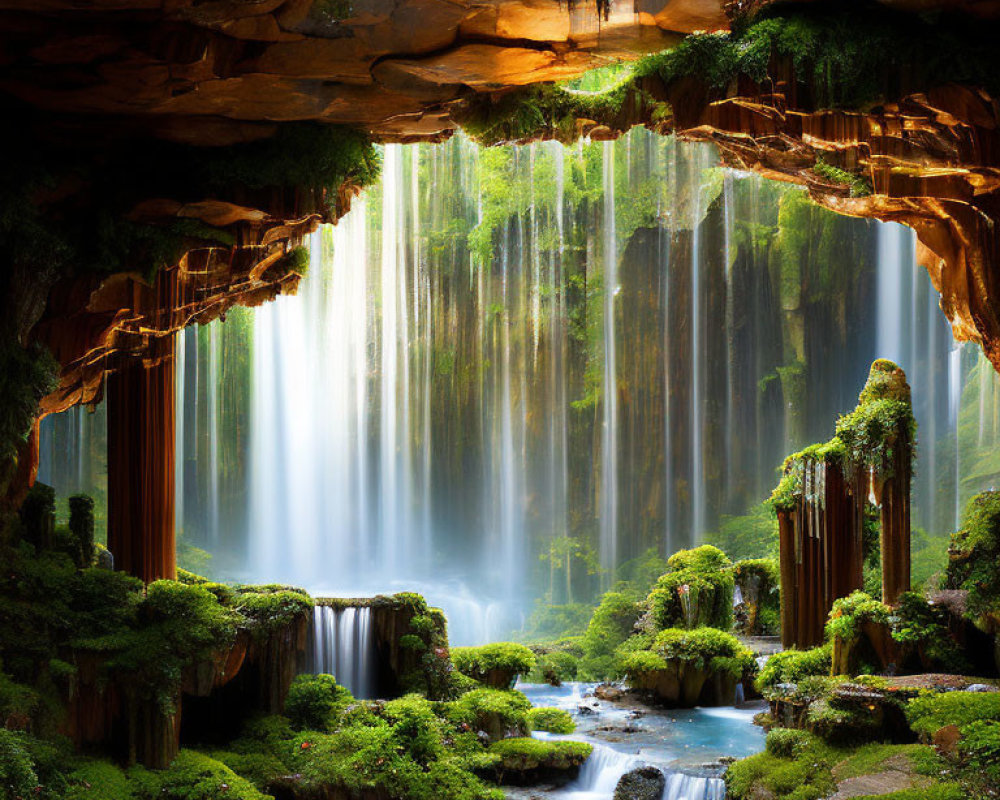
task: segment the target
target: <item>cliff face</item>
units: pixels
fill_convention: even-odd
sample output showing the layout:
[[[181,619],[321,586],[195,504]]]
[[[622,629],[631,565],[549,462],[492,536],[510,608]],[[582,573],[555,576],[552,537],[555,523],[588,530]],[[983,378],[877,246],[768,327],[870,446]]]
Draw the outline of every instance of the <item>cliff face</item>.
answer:
[[[295,289],[299,278],[291,252],[318,222],[336,220],[364,179],[344,163],[303,187],[314,164],[361,157],[309,151],[287,131],[343,125],[377,141],[435,140],[451,135],[476,103],[499,101],[529,85],[573,77],[595,66],[672,47],[692,32],[722,30],[775,3],[764,0],[642,0],[611,4],[530,0],[0,0],[0,92],[20,124],[6,151],[46,165],[45,173],[9,176],[4,198],[19,214],[4,213],[5,268],[0,275],[0,337],[14,353],[0,356],[15,364],[35,342],[51,350],[58,363],[58,386],[29,375],[30,391],[2,403],[22,410],[0,439],[15,444],[0,454],[0,512],[16,504],[33,473],[32,418],[99,398],[104,373],[131,359],[157,364],[169,335],[188,324],[221,317],[234,304],[254,305]],[[791,63],[772,58],[766,81],[730,80],[722,93],[706,91],[706,78],[645,84],[636,101],[607,121],[578,113],[576,129],[611,137],[635,123],[717,143],[728,163],[808,186],[815,200],[841,213],[898,221],[913,226],[957,338],[977,341],[1000,368],[1000,325],[997,179],[1000,167],[997,102],[982,86],[948,84],[912,91],[904,69],[893,101],[857,111],[830,111],[799,89]],[[142,244],[123,258],[107,260],[104,240],[90,254],[100,269],[81,265],[81,253],[37,238],[46,231],[82,226],[76,241],[122,239],[117,229],[103,233],[109,214]],[[881,7],[903,12],[956,11],[994,25],[1000,5],[992,0],[883,0]],[[172,254],[149,279],[149,231],[181,230]],[[269,178],[259,180],[237,162],[254,147],[268,149]],[[869,181],[874,192],[859,197],[844,177]],[[122,151],[134,161],[109,168]]]

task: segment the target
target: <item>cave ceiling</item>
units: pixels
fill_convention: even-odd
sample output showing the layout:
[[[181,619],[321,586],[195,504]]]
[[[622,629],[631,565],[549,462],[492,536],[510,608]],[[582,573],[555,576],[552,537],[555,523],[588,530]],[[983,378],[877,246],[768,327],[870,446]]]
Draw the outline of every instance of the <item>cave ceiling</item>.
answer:
[[[156,161],[170,147],[199,152],[274,140],[283,128],[309,123],[352,127],[379,142],[436,141],[452,135],[471,105],[491,102],[526,87],[575,77],[592,68],[669,49],[693,33],[728,30],[737,19],[777,4],[761,0],[639,0],[633,5],[615,4],[606,15],[593,3],[548,0],[0,0],[0,89],[9,111],[6,156],[16,161],[25,150],[56,162],[68,151],[94,165],[95,173],[124,149]],[[1000,159],[998,103],[984,86],[948,84],[912,89],[903,84],[892,101],[859,110],[828,110],[796,90],[795,75],[778,63],[763,84],[732,80],[721,95],[708,93],[697,79],[643,86],[643,98],[612,120],[578,119],[578,133],[610,138],[637,124],[717,144],[727,164],[807,186],[815,200],[840,213],[903,222],[918,231],[921,263],[930,271],[957,339],[976,341],[1000,368],[1000,280],[997,275]],[[160,342],[182,326],[221,317],[232,304],[256,304],[297,287],[298,277],[287,254],[307,232],[345,212],[359,187],[346,178],[330,198],[313,191],[245,191],[233,195],[209,191],[181,169],[165,184],[121,190],[119,200],[129,221],[159,224],[181,220],[227,230],[227,241],[189,249],[150,280],[138,263],[105,275],[44,268],[44,259],[21,265],[8,253],[3,287],[3,335],[25,346],[33,340],[48,346],[60,364],[59,385],[40,400],[43,414],[99,399],[102,375],[121,357],[156,360]],[[54,226],[86,204],[107,186],[96,179],[61,178],[32,192],[31,201]],[[993,0],[884,0],[882,6],[904,14],[951,13],[996,27],[1000,3]],[[818,160],[865,178],[874,190],[863,198],[815,171]]]

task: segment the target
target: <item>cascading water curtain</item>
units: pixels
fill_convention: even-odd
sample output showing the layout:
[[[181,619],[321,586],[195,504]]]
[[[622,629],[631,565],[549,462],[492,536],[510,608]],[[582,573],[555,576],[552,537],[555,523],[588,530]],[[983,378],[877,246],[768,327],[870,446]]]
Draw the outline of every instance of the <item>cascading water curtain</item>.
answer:
[[[839,217],[811,204],[805,192],[720,168],[713,148],[637,130],[616,142],[478,149],[460,136],[442,145],[386,147],[381,182],[356,199],[348,216],[311,236],[309,269],[298,294],[183,334],[178,391],[186,398],[178,413],[179,485],[183,485],[182,539],[216,555],[203,569],[221,577],[295,583],[320,594],[352,596],[414,588],[447,610],[454,642],[473,642],[505,635],[522,624],[536,597],[567,605],[587,600],[650,550],[661,555],[704,541],[727,541],[736,557],[752,555],[725,526],[758,508],[786,451],[827,435],[831,418],[852,406],[872,358],[895,357],[908,370],[920,424],[921,466],[923,525],[940,537],[953,525],[956,503],[979,485],[970,477],[993,440],[998,403],[992,375],[969,354],[949,367],[950,336],[923,272],[915,270],[912,237],[904,229]]]

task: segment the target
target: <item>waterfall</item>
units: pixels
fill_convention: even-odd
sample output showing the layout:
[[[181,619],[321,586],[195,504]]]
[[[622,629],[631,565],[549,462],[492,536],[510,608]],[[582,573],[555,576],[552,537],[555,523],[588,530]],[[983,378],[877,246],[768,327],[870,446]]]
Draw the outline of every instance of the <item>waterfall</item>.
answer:
[[[220,477],[219,444],[219,412],[218,401],[220,389],[219,370],[219,344],[218,339],[219,325],[208,325],[208,378],[206,386],[208,398],[207,406],[208,434],[208,487],[209,493],[207,515],[207,538],[210,543],[218,543],[219,535],[220,509],[219,483]]]
[[[961,345],[956,345],[948,352],[948,407],[949,419],[954,435],[954,449],[953,477],[955,483],[953,495],[954,505],[953,529],[958,530],[961,525],[961,451],[959,437],[960,410],[962,386],[962,349]]]
[[[926,272],[914,266],[915,235],[905,227],[841,218],[803,202],[802,192],[738,172],[705,173],[717,163],[713,148],[636,129],[618,141],[480,150],[460,135],[440,145],[386,146],[382,180],[354,200],[350,214],[309,236],[310,261],[298,293],[183,333],[178,346],[178,525],[186,541],[215,554],[205,571],[222,580],[294,583],[319,594],[351,597],[415,589],[446,610],[455,644],[506,637],[537,600],[547,595],[557,604],[590,601],[615,568],[655,548],[661,557],[690,546],[766,498],[782,456],[784,424],[795,449],[828,434],[831,420],[851,407],[873,357],[895,357],[908,372],[919,429],[919,460],[914,482],[914,522],[936,537],[953,528],[960,501],[994,481],[987,459],[996,439],[1000,398],[990,367],[977,367],[968,345],[951,354],[951,335]],[[63,496],[84,489],[103,501],[103,411],[76,410],[43,419],[40,476]],[[810,290],[786,296],[787,283]]]
[[[594,750],[581,767],[578,777],[566,787],[565,797],[569,800],[607,800],[613,796],[619,780],[627,772],[641,764],[636,756],[622,753],[598,742],[590,742]]]
[[[615,187],[614,142],[606,141],[603,145],[603,186],[604,208],[603,230],[604,284],[604,355],[602,453],[602,494],[600,502],[600,558],[602,567],[608,571],[607,580],[612,583],[618,559],[617,524],[618,510],[618,413],[615,320],[615,301],[618,291],[617,258],[617,241],[615,219]]]
[[[690,358],[691,390],[691,533],[690,540],[693,545],[699,544],[705,532],[705,501],[703,441],[704,435],[703,395],[704,381],[704,354],[702,350],[702,340],[701,249],[702,193],[700,185],[702,171],[705,165],[703,158],[691,159],[690,188],[693,194],[691,228],[690,288],[691,298],[691,354]]]
[[[314,674],[330,674],[357,699],[369,699],[374,696],[375,684],[375,648],[372,624],[372,613],[369,607],[336,607],[317,605],[314,609],[309,648],[309,659],[310,671]]]
[[[725,796],[725,781],[720,777],[701,776],[678,772],[669,772],[666,776],[666,785],[661,800],[723,800]]]
[[[912,283],[912,274],[915,269],[912,259],[907,259],[907,236],[913,233],[910,229],[894,223],[877,223],[877,262],[878,266],[877,287],[878,308],[877,321],[877,345],[878,357],[890,359],[907,369],[911,368],[913,357],[909,327],[913,320],[910,298]]]

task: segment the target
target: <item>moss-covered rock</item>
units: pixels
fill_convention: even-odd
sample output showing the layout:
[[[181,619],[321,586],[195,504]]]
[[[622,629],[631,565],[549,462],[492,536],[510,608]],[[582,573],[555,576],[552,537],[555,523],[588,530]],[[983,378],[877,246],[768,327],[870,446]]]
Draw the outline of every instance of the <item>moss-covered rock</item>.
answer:
[[[671,628],[661,631],[654,637],[636,636],[617,650],[618,670],[626,676],[631,687],[652,694],[658,702],[674,707],[692,707],[696,705],[724,705],[733,703],[736,683],[746,674],[752,675],[755,665],[751,652],[740,644],[735,636],[713,628],[702,627],[692,630]]]
[[[530,673],[536,663],[536,658],[530,649],[520,644],[501,642],[475,647],[451,648],[451,658],[457,670],[467,676],[496,689],[511,689],[518,677]]]
[[[729,632],[733,622],[733,597],[734,583],[731,563],[722,551],[709,544],[692,550],[679,551],[668,559],[669,571],[658,580],[647,601],[651,616],[658,629],[673,628],[695,628],[707,626]]]
[[[509,738],[491,744],[489,752],[500,759],[494,768],[499,783],[522,784],[534,784],[544,780],[552,781],[556,773],[563,773],[562,778],[567,781],[592,753],[592,745],[583,742],[539,740],[534,738]]]

